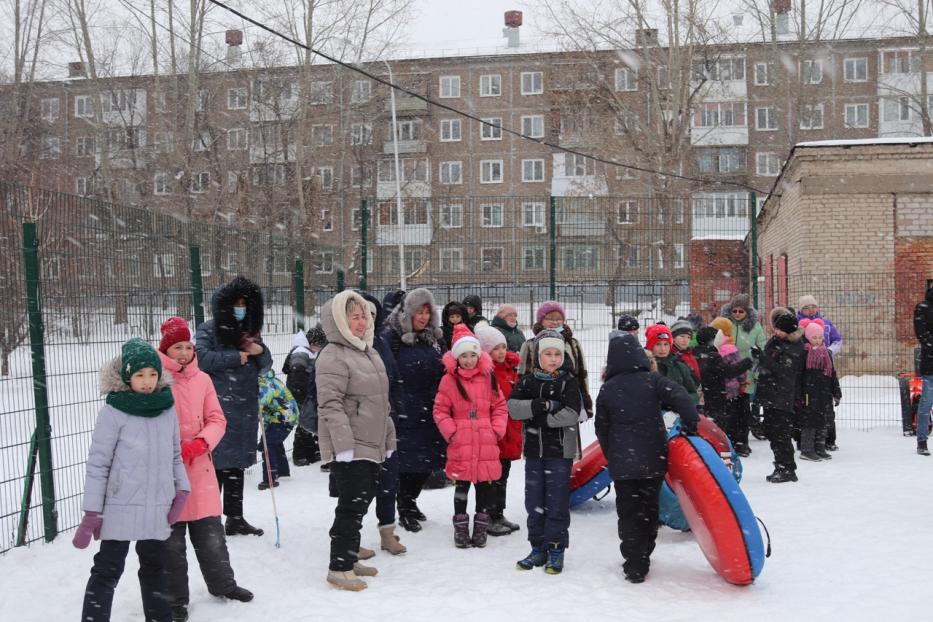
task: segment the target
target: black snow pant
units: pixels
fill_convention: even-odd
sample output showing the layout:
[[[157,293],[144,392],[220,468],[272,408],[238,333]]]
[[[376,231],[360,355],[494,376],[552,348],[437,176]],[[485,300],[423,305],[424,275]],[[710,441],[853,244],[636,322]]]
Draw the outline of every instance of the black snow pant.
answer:
[[[729,438],[733,445],[743,445],[747,447],[749,443],[750,416],[750,408],[748,395],[740,392],[736,399],[732,400],[727,400],[726,408],[727,426],[730,429],[726,431]]]
[[[115,589],[124,570],[126,557],[128,553],[130,542],[118,540],[102,540],[99,551],[94,557],[94,562],[86,588],[81,618],[82,622],[109,622]],[[165,540],[141,540],[136,542],[135,549],[139,559],[138,577],[140,585],[145,622],[171,622],[170,602],[166,596],[164,559],[165,555]]]
[[[186,530],[189,535],[204,581],[211,595],[220,596],[230,593],[236,587],[236,583],[230,561],[225,539],[224,528],[219,516],[212,516],[188,522],[179,522],[173,525],[171,535],[166,542],[166,567],[168,596],[172,605],[189,605],[188,570],[186,546]]]
[[[317,438],[313,433],[309,432],[300,426],[296,426],[293,442],[293,452],[292,456],[294,464],[299,465],[314,463],[320,461],[320,453]]]
[[[795,417],[794,413],[767,407],[765,407],[763,415],[765,431],[774,455],[774,464],[776,468],[796,472],[796,464],[794,458],[795,451],[792,439],[792,432],[794,425]]]
[[[223,514],[231,518],[243,518],[244,469],[238,468],[230,468],[215,471],[223,500]]]
[[[506,507],[507,483],[511,468],[512,460],[501,459],[502,473],[500,479],[493,482],[493,502],[489,512],[492,517],[500,519],[504,517],[504,512]]]
[[[329,569],[333,571],[351,571],[358,558],[360,543],[360,535],[363,519],[377,492],[380,464],[367,460],[356,460],[349,462],[331,462],[331,475],[337,489],[338,497],[334,520],[329,533],[331,540]]]
[[[399,474],[398,491],[397,502],[399,513],[403,515],[413,512],[416,506],[416,502],[424,487],[425,483],[432,473],[428,472],[423,472],[415,473],[408,472]]]
[[[475,513],[481,513],[490,514],[494,503],[495,492],[494,489],[494,482],[488,481],[474,483],[476,492],[475,507]],[[454,510],[455,514],[467,514],[469,491],[472,483],[468,481],[457,481],[455,485],[454,502]]]
[[[643,577],[649,572],[650,556],[654,549],[658,532],[659,518],[659,498],[663,477],[640,479],[615,479],[616,497],[616,506],[618,518],[618,533],[620,540],[620,551],[623,557],[623,571],[628,576]]]

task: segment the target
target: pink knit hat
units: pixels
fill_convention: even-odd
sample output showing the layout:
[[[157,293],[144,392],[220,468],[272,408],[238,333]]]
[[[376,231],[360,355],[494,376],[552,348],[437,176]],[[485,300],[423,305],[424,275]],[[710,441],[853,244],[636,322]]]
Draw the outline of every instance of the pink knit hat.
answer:
[[[538,308],[536,312],[536,323],[541,324],[545,316],[553,312],[559,312],[564,320],[566,320],[566,315],[564,307],[558,301],[544,301]]]
[[[456,324],[454,328],[452,339],[451,353],[454,359],[465,353],[472,352],[479,355],[481,351],[479,341],[473,333],[465,324]]]
[[[720,354],[723,356],[727,356],[738,352],[738,348],[734,344],[728,343],[724,343],[719,349]]]
[[[807,341],[812,341],[814,337],[823,336],[825,325],[822,319],[809,320],[805,318],[800,321],[799,325],[804,328],[804,334]]]
[[[489,353],[498,345],[507,345],[504,334],[496,328],[488,325],[478,325],[475,330],[475,334],[480,344],[482,351]]]

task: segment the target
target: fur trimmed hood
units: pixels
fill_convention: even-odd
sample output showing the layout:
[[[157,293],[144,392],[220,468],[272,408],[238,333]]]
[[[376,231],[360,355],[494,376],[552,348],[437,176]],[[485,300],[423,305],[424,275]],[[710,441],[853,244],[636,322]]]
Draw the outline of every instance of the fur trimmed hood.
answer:
[[[104,364],[101,369],[99,375],[99,387],[102,395],[116,392],[131,391],[130,384],[123,382],[120,371],[122,367],[121,357],[117,356]],[[174,384],[174,379],[171,373],[167,373],[164,368],[156,387],[156,390],[161,390]]]
[[[769,318],[771,326],[773,327],[775,319],[782,314],[796,317],[796,314],[788,308],[784,307],[774,307],[770,313]],[[804,334],[804,328],[798,326],[796,330],[790,333],[788,333],[787,340],[793,342],[797,342],[801,340]]]
[[[479,357],[476,367],[471,370],[463,370],[471,376],[479,373],[484,374],[492,372],[494,367],[492,360],[488,353],[482,352]],[[449,351],[443,355],[442,360],[446,373],[452,375],[456,374],[458,367],[457,359],[453,357],[452,353]]]
[[[732,319],[733,323],[736,323],[731,314],[731,309],[738,306],[746,309],[746,318],[738,325],[746,332],[750,332],[759,321],[759,314],[756,308],[749,305],[739,305],[733,304],[736,298],[721,307],[720,316],[727,318]],[[743,298],[747,301],[747,295]],[[744,295],[740,295],[735,297],[737,298]]]
[[[239,347],[243,337],[248,336],[256,337],[261,333],[263,326],[263,296],[259,286],[245,277],[237,276],[232,280],[216,289],[211,300],[212,313],[214,321],[214,329],[217,340],[221,345]],[[234,303],[240,298],[245,298],[247,307],[247,315],[243,322],[238,322],[235,318],[233,312]]]
[[[329,343],[336,343],[362,351],[372,347],[374,335],[374,322],[373,317],[376,311],[373,305],[353,290],[346,290],[339,293],[325,303],[321,312],[322,324]],[[367,315],[367,324],[365,336],[361,339],[351,333],[346,312],[346,306],[350,300],[353,300],[363,308]]]
[[[437,307],[432,293],[427,288],[417,288],[407,293],[402,304],[394,309],[387,319],[387,326],[403,344],[410,346],[419,341],[432,345],[436,344],[443,336],[443,331],[440,327]],[[415,333],[412,326],[412,317],[415,311],[426,304],[430,306],[431,314],[428,324],[424,330]]]

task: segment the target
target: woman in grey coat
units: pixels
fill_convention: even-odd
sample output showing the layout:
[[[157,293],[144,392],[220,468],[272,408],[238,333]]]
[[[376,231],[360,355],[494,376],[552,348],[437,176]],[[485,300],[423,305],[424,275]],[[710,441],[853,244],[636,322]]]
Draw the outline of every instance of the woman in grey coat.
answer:
[[[263,324],[263,297],[259,287],[244,277],[238,276],[215,292],[212,299],[213,318],[198,326],[196,338],[196,351],[199,367],[211,377],[227,422],[226,434],[211,454],[219,485],[223,494],[223,512],[227,517],[225,528],[226,535],[262,535],[264,531],[249,524],[243,517],[244,470],[256,463],[256,446],[258,435],[259,395],[258,380],[272,365],[272,356],[260,337]]]
[[[153,347],[142,339],[132,339],[122,346],[121,356],[104,365],[100,375],[101,389],[108,397],[97,418],[87,461],[83,509],[85,513],[72,542],[78,548],[87,548],[92,537],[102,539],[85,592],[82,621],[109,621],[115,587],[121,577],[131,541],[135,541],[140,567],[138,573],[146,621],[169,622],[172,612],[166,597],[164,568],[165,542],[171,533],[170,525],[178,519],[191,488],[181,458],[179,429],[168,374],[163,375],[160,361]]]

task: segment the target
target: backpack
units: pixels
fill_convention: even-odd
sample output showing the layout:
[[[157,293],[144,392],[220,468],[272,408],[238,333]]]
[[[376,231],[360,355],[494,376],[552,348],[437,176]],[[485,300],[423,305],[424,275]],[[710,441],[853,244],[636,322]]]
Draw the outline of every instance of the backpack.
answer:
[[[306,397],[304,401],[300,406],[299,422],[299,426],[306,431],[316,435],[318,432],[318,408],[316,384],[316,357],[310,361]]]

